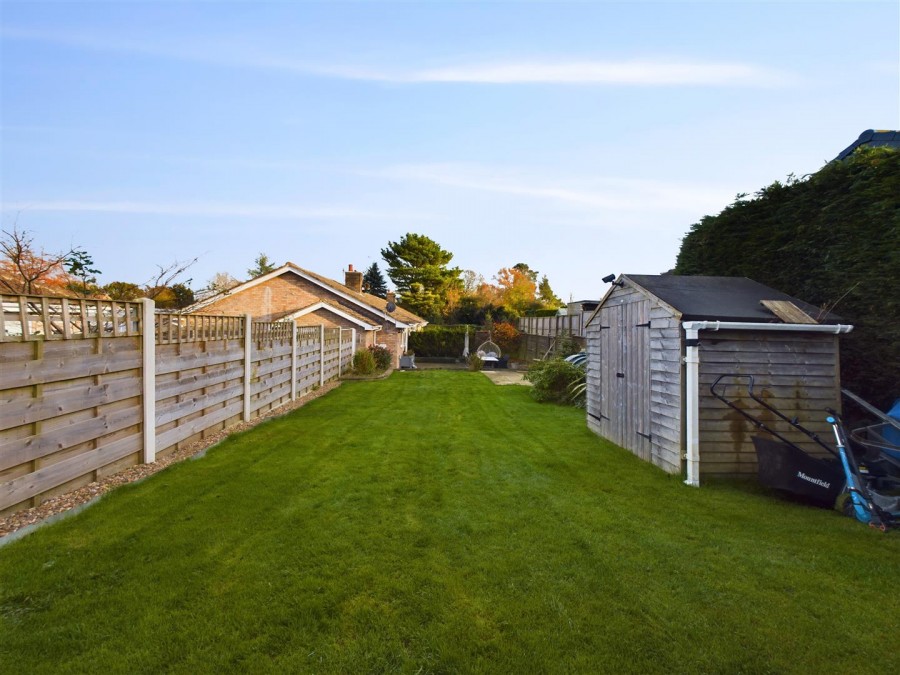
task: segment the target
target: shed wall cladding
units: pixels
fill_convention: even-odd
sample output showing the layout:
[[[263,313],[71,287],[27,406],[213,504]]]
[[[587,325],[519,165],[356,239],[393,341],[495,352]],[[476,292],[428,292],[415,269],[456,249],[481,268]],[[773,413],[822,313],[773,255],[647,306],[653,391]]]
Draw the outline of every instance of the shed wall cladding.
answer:
[[[737,373],[754,376],[754,393],[790,418],[796,416],[803,426],[815,432],[827,443],[831,432],[825,420],[827,407],[840,409],[840,390],[838,337],[834,335],[790,332],[720,331],[700,333],[700,474],[751,474],[757,471],[756,455],[751,439],[755,432],[753,424],[712,396],[710,387],[719,375]],[[827,451],[747,397],[747,379],[727,379],[726,397],[812,454],[827,457]]]
[[[588,425],[592,430],[640,457],[672,473],[680,472],[681,416],[679,363],[681,344],[677,320],[669,310],[634,288],[624,286],[610,294],[594,319],[587,327],[588,344],[587,397]]]

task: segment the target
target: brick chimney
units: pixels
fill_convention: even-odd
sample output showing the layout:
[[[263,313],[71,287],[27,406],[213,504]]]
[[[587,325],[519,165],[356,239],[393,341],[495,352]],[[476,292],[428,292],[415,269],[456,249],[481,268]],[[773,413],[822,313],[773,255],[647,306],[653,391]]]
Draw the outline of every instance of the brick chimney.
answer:
[[[345,286],[352,291],[358,293],[362,293],[363,273],[354,270],[352,263],[345,273]]]
[[[394,291],[388,291],[386,294],[386,302],[396,304],[396,296]]]

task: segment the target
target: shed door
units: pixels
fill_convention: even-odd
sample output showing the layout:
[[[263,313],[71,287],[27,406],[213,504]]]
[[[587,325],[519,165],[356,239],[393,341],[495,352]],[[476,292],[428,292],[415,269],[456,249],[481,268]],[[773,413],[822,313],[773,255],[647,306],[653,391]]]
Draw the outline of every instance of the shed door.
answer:
[[[604,305],[599,314],[603,329],[601,335],[601,356],[603,360],[600,393],[602,415],[606,418],[604,426],[605,436],[618,445],[630,450],[641,458],[649,461],[651,453],[650,433],[649,300],[640,299],[635,301]]]

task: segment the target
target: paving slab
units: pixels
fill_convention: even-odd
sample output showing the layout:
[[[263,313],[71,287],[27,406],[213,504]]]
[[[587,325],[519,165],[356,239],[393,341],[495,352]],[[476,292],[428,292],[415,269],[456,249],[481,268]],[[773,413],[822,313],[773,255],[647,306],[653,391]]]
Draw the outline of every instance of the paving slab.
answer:
[[[525,379],[525,371],[509,370],[492,370],[481,370],[482,373],[497,385],[517,385],[532,386],[532,383]]]

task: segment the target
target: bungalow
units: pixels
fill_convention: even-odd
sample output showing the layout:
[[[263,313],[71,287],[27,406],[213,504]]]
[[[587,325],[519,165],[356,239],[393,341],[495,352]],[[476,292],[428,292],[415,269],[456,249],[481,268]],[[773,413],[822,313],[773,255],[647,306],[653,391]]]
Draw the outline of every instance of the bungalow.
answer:
[[[321,276],[289,262],[277,269],[186,308],[185,313],[228,315],[249,315],[261,321],[292,321],[299,326],[324,325],[328,327],[354,328],[357,332],[357,349],[377,344],[386,346],[392,351],[395,367],[399,366],[399,357],[407,350],[409,333],[425,326],[427,321],[395,305],[392,292],[386,300],[362,291],[363,274],[349,266],[343,283]]]

